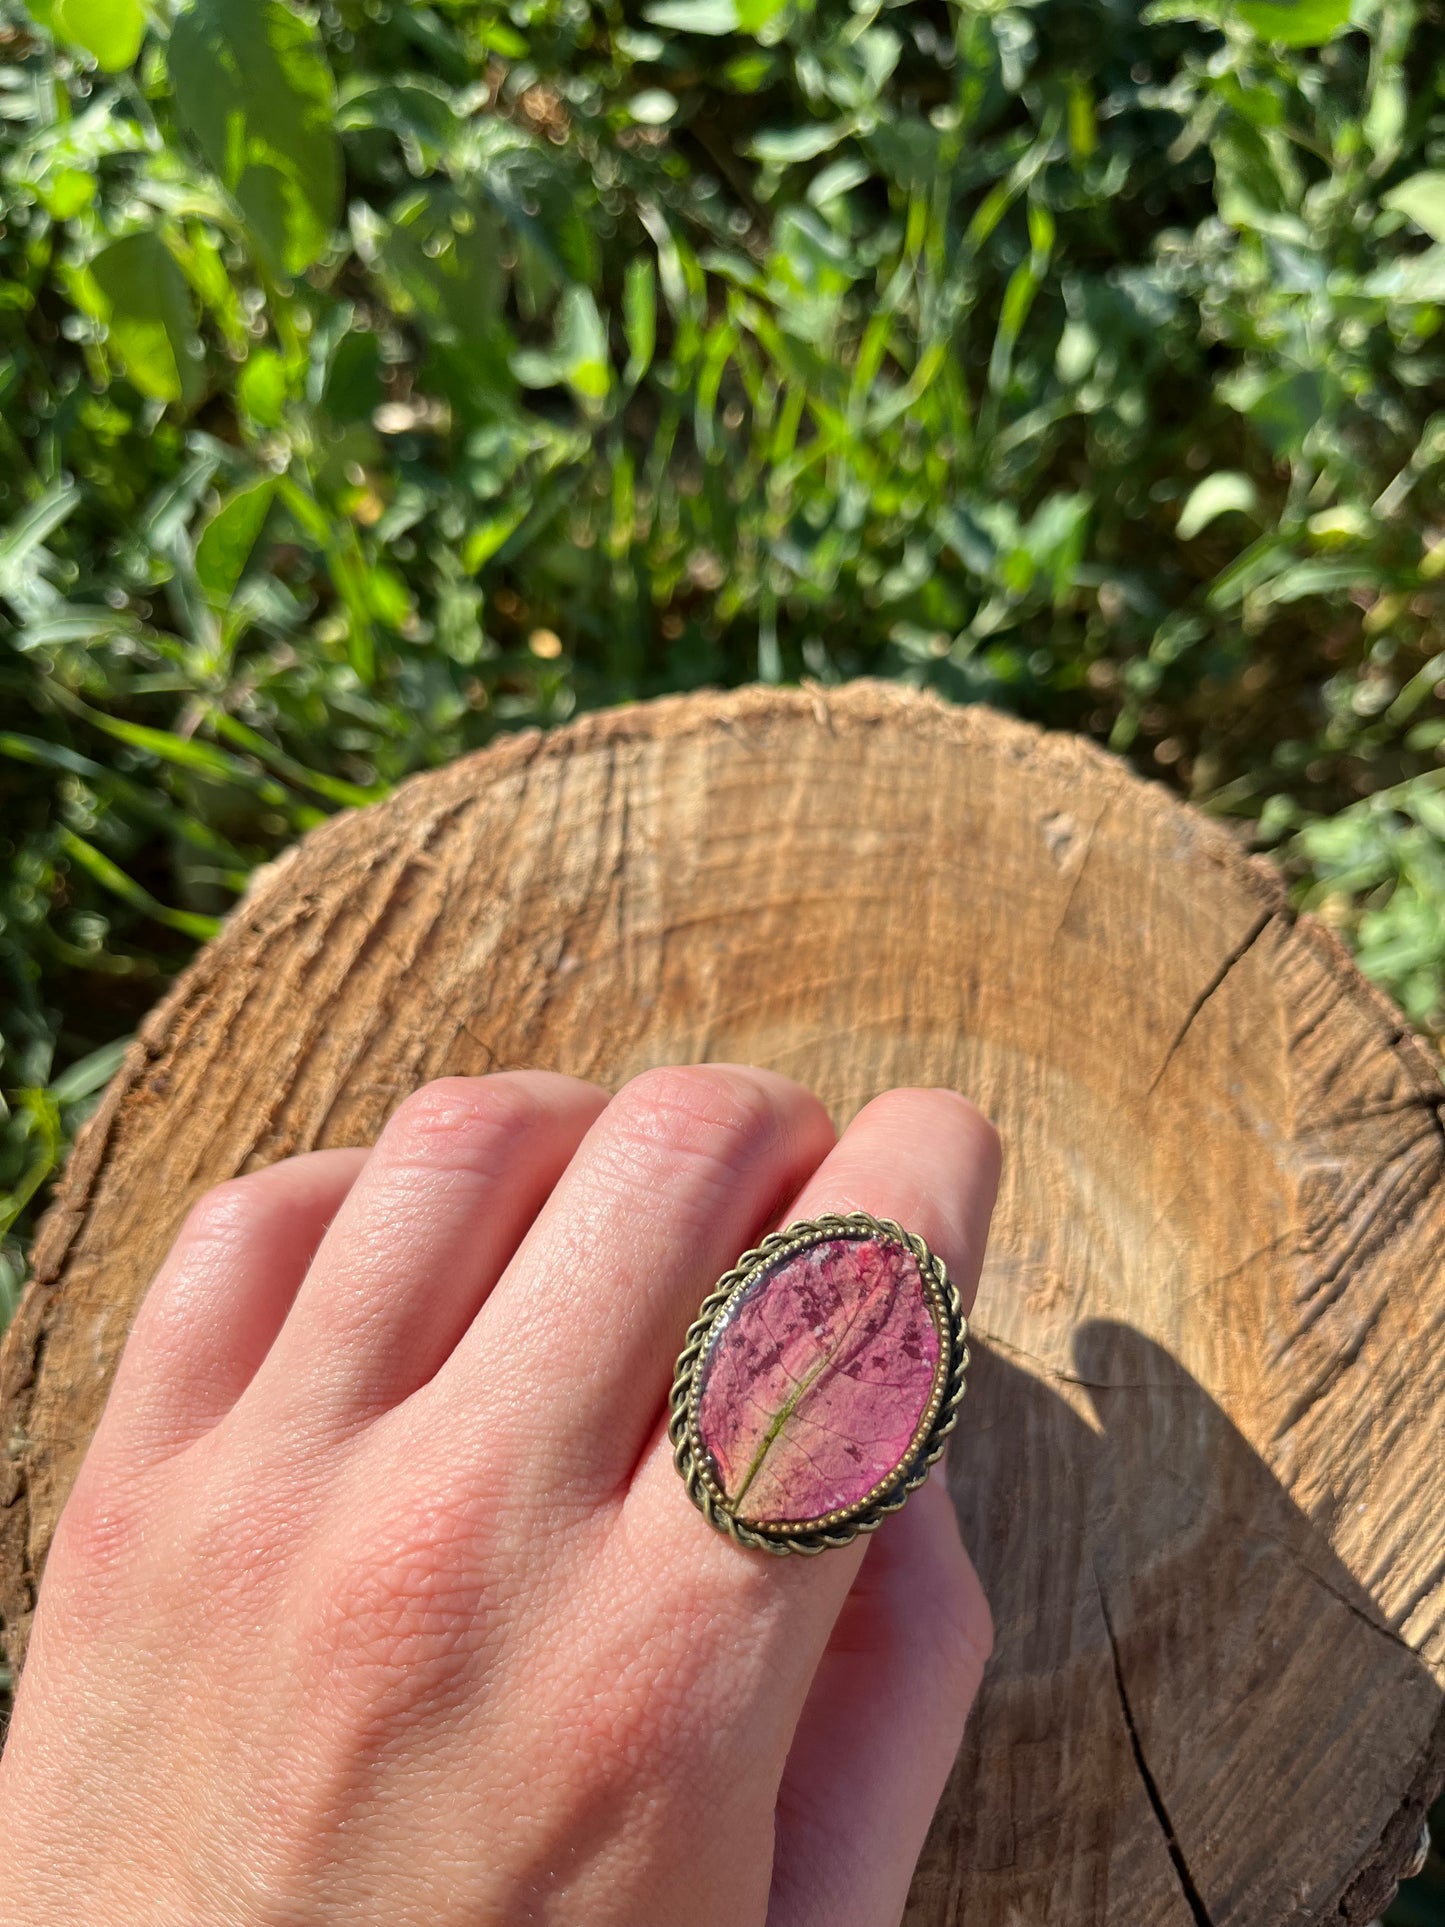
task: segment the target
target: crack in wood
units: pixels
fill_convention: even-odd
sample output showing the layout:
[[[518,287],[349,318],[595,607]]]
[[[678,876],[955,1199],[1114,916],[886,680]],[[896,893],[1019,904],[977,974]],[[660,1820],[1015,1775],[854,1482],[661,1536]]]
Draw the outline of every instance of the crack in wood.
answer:
[[[1445,1104],[1445,1088],[1438,1092],[1415,1090],[1402,1097],[1385,1100],[1310,1122],[1308,1126],[1308,1135],[1313,1136],[1349,1129],[1359,1124],[1407,1114],[1412,1111],[1419,1110],[1429,1113],[1431,1128],[1439,1132],[1445,1129],[1440,1114]]]
[[[1361,1172],[1345,1197],[1332,1200],[1329,1213],[1302,1228],[1298,1249],[1305,1260],[1326,1249],[1329,1259],[1314,1270],[1300,1296],[1306,1307],[1289,1346],[1316,1326],[1357,1282],[1367,1262],[1381,1250],[1408,1235],[1421,1208],[1436,1196],[1445,1162],[1445,1142],[1437,1113],[1426,1107],[1427,1128],[1399,1148],[1382,1166]]]
[[[1222,986],[1230,974],[1254,946],[1265,931],[1281,914],[1275,907],[1258,913],[1244,935],[1227,953],[1192,1003],[1147,1088],[1146,1095],[1153,1095],[1193,1025],[1207,1004]]]
[[[1291,1402],[1272,1435],[1272,1443],[1277,1445],[1298,1425],[1320,1401],[1331,1393],[1341,1378],[1357,1363],[1385,1310],[1383,1297],[1370,1311],[1351,1340],[1334,1355],[1314,1383],[1304,1388]],[[1277,1367],[1296,1341],[1298,1334],[1271,1363]],[[1311,1315],[1300,1329],[1307,1332],[1317,1321],[1317,1315]]]
[[[1316,1570],[1295,1555],[1297,1565],[1317,1586],[1376,1634],[1395,1645],[1413,1661],[1419,1659],[1414,1649],[1392,1626],[1377,1619],[1341,1591]]]
[[[1100,1381],[1068,1373],[1038,1356],[991,1333],[981,1330],[975,1324],[972,1337],[984,1348],[994,1348],[1024,1362],[1052,1381],[1098,1391],[1116,1391],[1174,1392],[1178,1388],[1163,1381]]]
[[[1085,833],[1084,846],[1080,855],[1063,904],[1056,921],[1050,943],[1052,949],[1067,925],[1078,893],[1093,854],[1096,837],[1111,808],[1110,800],[1106,800],[1096,816],[1089,824]]]
[[[1191,1873],[1158,1784],[1149,1766],[1127,1692],[1119,1649],[1103,1588],[1095,1566],[1094,1581],[1105,1631],[1110,1650],[1115,1687],[1138,1775],[1159,1828],[1184,1901],[1198,1927],[1214,1927],[1213,1919]]]

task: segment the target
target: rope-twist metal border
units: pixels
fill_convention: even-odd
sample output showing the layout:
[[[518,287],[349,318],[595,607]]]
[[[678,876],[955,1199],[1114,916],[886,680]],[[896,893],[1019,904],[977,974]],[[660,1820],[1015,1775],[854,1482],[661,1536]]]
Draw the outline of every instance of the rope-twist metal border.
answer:
[[[875,1530],[923,1481],[956,1424],[970,1358],[966,1320],[957,1291],[944,1264],[921,1239],[892,1221],[857,1212],[796,1222],[768,1236],[738,1259],[707,1296],[687,1333],[670,1394],[669,1434],[675,1463],[691,1499],[711,1525],[745,1547],[778,1555],[796,1553],[811,1555],[845,1545],[860,1534]],[[745,1524],[733,1515],[710,1470],[696,1424],[701,1362],[724,1311],[760,1271],[792,1250],[801,1250],[826,1238],[880,1237],[904,1246],[918,1264],[947,1363],[932,1391],[933,1417],[910,1458],[856,1504],[799,1525],[767,1527]]]

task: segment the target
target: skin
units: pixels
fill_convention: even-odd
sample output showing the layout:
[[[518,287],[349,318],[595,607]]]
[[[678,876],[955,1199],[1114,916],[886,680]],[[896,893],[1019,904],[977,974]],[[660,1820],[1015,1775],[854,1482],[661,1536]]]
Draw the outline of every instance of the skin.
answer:
[[[104,1415],[54,1539],[0,1779],[0,1927],[66,1919],[97,1927],[492,1927],[893,1927],[991,1645],[990,1617],[941,1483],[931,1479],[876,1534],[812,1560],[745,1552],[713,1531],[685,1497],[666,1439],[666,1400],[682,1335],[713,1280],[770,1226],[833,1209],[893,1217],[924,1236],[972,1301],[1000,1167],[995,1133],[968,1101],[946,1090],[893,1090],[866,1106],[837,1142],[818,1099],[783,1077],[739,1066],[647,1071],[616,1095],[546,1072],[437,1081],[403,1101],[371,1151],[316,1151],[220,1186],[196,1205],[141,1307]]]

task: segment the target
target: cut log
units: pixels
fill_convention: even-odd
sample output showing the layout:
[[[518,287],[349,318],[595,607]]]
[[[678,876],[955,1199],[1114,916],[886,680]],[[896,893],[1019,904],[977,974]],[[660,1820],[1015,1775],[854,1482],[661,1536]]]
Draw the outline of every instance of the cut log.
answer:
[[[1085,744],[884,686],[706,695],[593,716],[555,734],[516,736],[325,825],[270,868],[149,1021],[71,1161],[4,1353],[0,1608],[17,1663],[49,1541],[140,1295],[199,1189],[303,1148],[370,1142],[401,1097],[434,1076],[538,1064],[614,1085],[652,1063],[726,1058],[776,1066],[820,1090],[839,1124],[884,1086],[939,1083],[968,1091],[1001,1126],[1007,1166],[976,1318],[977,1360],[951,1460],[955,1501],[997,1617],[997,1653],[913,1885],[908,1927],[1256,1927],[1368,1921],[1408,1860],[1445,1761],[1445,1132],[1434,1062],[1318,923],[1290,915],[1279,879],[1227,833]]]

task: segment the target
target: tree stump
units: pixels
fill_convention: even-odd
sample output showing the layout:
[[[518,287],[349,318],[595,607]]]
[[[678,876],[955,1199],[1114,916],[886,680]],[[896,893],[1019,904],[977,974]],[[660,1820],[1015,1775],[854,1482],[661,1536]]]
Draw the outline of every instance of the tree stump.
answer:
[[[1290,915],[1278,878],[1226,832],[1083,743],[876,684],[840,690],[706,695],[591,716],[557,734],[516,736],[323,826],[271,867],[149,1021],[72,1159],[4,1354],[0,1606],[16,1661],[56,1517],[98,1414],[133,1310],[189,1203],[203,1186],[307,1147],[370,1142],[403,1095],[433,1076],[540,1064],[614,1085],[652,1063],[728,1058],[779,1067],[818,1089],[840,1123],[883,1086],[957,1085],[998,1121],[1007,1148],[1003,1187],[976,1316],[977,1360],[952,1460],[956,1505],[997,1616],[997,1654],[915,1879],[908,1927],[1236,1927],[1368,1921],[1388,1897],[1443,1773],[1445,1657],[1445,1131],[1433,1062],[1319,923]]]

